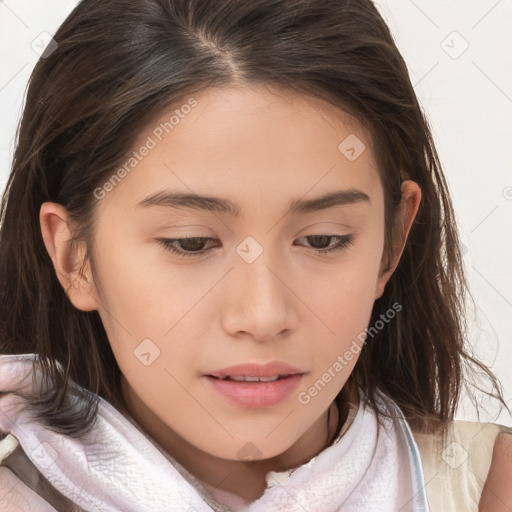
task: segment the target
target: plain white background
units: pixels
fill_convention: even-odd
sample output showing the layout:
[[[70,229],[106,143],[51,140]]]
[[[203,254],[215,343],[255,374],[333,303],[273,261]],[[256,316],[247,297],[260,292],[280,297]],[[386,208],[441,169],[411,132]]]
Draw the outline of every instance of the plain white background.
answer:
[[[491,366],[503,384],[508,405],[512,408],[512,276],[510,271],[512,259],[512,148],[512,73],[511,58],[512,0],[377,0],[377,4],[388,25],[407,64],[417,95],[429,120],[454,201],[471,289],[477,305],[477,311],[468,311],[468,321],[471,327],[470,335],[475,354]],[[37,46],[55,31],[76,4],[76,0],[0,0],[0,189],[4,191],[13,151],[13,139],[24,98],[25,89],[30,73],[38,58]],[[481,421],[495,421],[511,426],[512,420],[508,415],[489,405],[481,413]],[[458,419],[477,420],[473,409],[465,397],[457,414]]]

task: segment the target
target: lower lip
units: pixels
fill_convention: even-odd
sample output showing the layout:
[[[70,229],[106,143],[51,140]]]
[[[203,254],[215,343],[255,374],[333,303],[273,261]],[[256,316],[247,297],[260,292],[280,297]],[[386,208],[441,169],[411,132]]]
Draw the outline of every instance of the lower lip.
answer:
[[[276,381],[268,382],[244,382],[229,380],[218,379],[210,376],[205,377],[211,383],[213,387],[231,402],[238,406],[250,409],[258,409],[270,407],[275,405],[287,398],[298,386],[302,378],[303,374],[296,374]]]

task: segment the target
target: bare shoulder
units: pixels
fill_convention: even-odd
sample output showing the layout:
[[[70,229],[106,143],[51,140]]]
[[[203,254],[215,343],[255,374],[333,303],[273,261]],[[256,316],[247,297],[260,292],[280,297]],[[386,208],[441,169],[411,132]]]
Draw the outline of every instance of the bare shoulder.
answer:
[[[497,436],[494,445],[490,469],[482,491],[481,499],[479,505],[480,512],[510,512],[512,506],[512,429],[507,429],[500,432]]]

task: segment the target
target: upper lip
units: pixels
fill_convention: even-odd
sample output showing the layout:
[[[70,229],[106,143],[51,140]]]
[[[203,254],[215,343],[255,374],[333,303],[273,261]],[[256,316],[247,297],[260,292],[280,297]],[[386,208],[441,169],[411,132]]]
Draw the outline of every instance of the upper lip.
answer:
[[[304,372],[286,363],[278,361],[275,361],[264,364],[256,363],[246,363],[232,366],[211,372],[206,375],[220,378],[231,377],[270,377],[284,375],[303,374]]]

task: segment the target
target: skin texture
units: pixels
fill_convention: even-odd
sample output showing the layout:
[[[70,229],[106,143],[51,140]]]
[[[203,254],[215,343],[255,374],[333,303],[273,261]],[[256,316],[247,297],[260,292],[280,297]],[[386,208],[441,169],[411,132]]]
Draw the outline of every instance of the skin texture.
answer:
[[[510,512],[512,509],[512,488],[511,484],[512,468],[512,433],[503,432],[497,435],[494,447],[490,468],[482,493],[479,505],[479,512]]]
[[[384,195],[371,146],[371,138],[356,119],[319,100],[266,86],[209,89],[196,96],[197,104],[138,164],[136,168],[98,202],[93,272],[88,262],[84,277],[75,275],[83,260],[84,247],[71,251],[67,211],[58,203],[43,203],[40,215],[42,234],[60,280],[74,306],[85,311],[98,310],[123,376],[123,392],[129,413],[154,440],[199,479],[251,501],[263,494],[266,471],[287,469],[306,462],[328,445],[327,411],[352,372],[359,351],[307,405],[299,402],[298,395],[312,386],[353,343],[369,324],[372,308],[398,262],[422,195],[416,182],[404,181],[398,221],[402,229],[397,232],[391,269],[384,273]],[[232,404],[210,386],[204,375],[237,363],[283,361],[305,372],[298,389],[278,405],[252,411]],[[216,196],[240,203],[239,217],[220,212],[136,206],[145,196],[163,189]],[[311,213],[286,215],[287,206],[292,199],[311,199],[332,191],[353,188],[365,192],[371,201],[333,207]],[[157,238],[212,237],[203,248],[216,247],[200,256],[179,257],[159,244]],[[356,135],[367,148],[352,162],[337,148],[348,135]],[[326,256],[317,254],[313,249],[336,245],[337,239],[310,239],[304,237],[353,235],[352,245]],[[235,249],[250,235],[263,252],[249,264]],[[160,355],[147,367],[133,353],[144,339],[151,339],[151,351]],[[162,117],[140,135],[136,148],[143,144],[169,112],[162,112]],[[240,452],[251,448],[254,461],[242,462]]]

